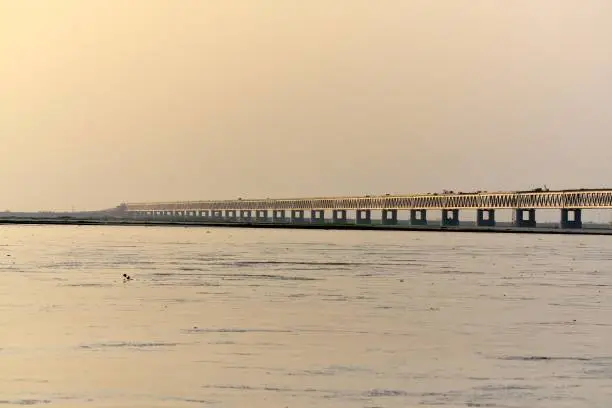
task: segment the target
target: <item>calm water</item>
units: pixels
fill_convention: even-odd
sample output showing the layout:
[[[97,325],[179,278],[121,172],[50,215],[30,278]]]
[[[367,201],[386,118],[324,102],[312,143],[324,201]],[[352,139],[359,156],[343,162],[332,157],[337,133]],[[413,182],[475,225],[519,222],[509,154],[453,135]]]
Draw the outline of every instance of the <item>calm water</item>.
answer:
[[[188,228],[3,226],[0,230],[0,406],[40,404],[57,407],[291,407],[608,407],[612,405],[612,237],[598,237],[390,232],[292,231]],[[135,278],[125,284],[120,277],[125,272]]]

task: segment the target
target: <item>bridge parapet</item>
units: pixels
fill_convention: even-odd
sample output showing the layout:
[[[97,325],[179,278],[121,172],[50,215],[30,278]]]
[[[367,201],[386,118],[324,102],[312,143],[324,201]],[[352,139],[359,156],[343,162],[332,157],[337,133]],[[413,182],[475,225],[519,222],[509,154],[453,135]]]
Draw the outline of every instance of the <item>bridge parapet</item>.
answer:
[[[147,203],[125,203],[124,207],[126,212],[158,211],[243,210],[311,210],[315,209],[332,210],[374,210],[393,209],[397,210],[434,209],[513,209],[526,208],[537,209],[612,208],[612,189],[600,189],[596,190],[574,190],[531,192],[520,192],[433,194],[371,196],[359,197],[335,197],[272,199],[190,201]]]

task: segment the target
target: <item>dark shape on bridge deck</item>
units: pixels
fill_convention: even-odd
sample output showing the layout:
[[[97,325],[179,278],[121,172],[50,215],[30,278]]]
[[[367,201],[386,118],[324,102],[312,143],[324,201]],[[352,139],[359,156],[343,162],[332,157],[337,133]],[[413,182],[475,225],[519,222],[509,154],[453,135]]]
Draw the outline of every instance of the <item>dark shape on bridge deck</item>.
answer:
[[[371,224],[371,210],[365,210],[360,209],[356,210],[356,223],[362,225],[367,224]]]
[[[535,209],[526,209],[522,208],[520,209],[516,209],[514,215],[515,213],[514,222],[516,227],[526,227],[533,228],[537,226],[536,222],[535,213]]]
[[[347,221],[347,211],[342,209],[338,210],[333,210],[332,212],[333,222],[336,223],[346,223]]]
[[[311,211],[311,222],[314,223],[324,223],[325,221],[325,210],[314,209],[312,210]]]
[[[495,216],[495,210],[491,209],[478,209],[477,212],[477,218],[476,222],[477,226],[494,226],[496,225]]]
[[[570,229],[582,228],[581,209],[561,209],[561,228],[572,228]]]
[[[427,225],[427,210],[425,209],[413,209],[411,210],[410,211],[410,224],[413,225],[418,226],[422,226]]]
[[[382,212],[382,224],[385,225],[396,225],[398,222],[398,210],[394,209],[383,209]]]

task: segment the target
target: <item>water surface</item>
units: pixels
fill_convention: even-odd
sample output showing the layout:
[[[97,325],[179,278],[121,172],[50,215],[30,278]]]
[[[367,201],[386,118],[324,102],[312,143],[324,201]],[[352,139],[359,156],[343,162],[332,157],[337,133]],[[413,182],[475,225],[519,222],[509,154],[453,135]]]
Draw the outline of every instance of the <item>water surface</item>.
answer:
[[[609,407],[612,399],[612,237],[365,231],[330,231],[161,227],[2,226],[0,236],[0,406],[37,405],[59,407],[467,407]],[[123,283],[123,272],[134,278]]]

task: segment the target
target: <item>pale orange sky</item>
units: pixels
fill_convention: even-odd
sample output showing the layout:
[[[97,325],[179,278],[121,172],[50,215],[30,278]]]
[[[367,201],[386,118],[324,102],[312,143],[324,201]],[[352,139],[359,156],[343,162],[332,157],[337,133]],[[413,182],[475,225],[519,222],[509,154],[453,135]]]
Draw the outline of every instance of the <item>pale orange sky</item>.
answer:
[[[612,187],[612,4],[609,0],[415,1],[310,0],[306,1],[256,0],[53,0],[0,0],[0,210],[100,209],[128,201],[394,193],[453,190],[530,188],[547,184],[550,188]]]

